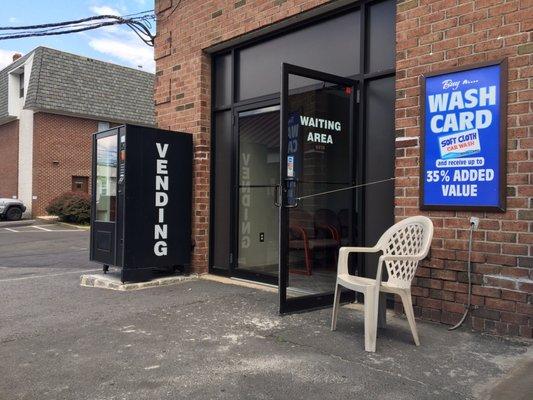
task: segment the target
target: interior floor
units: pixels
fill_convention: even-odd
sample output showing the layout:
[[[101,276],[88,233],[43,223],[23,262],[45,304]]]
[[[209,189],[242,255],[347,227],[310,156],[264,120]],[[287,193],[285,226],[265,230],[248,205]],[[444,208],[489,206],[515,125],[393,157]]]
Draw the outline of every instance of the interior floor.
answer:
[[[289,280],[288,289],[294,291],[300,292],[303,294],[314,294],[330,292],[334,290],[336,278],[336,266],[332,257],[326,254],[316,254],[314,258],[313,268],[310,275],[306,273],[305,264],[301,258],[296,258],[291,261],[289,271]],[[271,264],[269,265],[256,266],[246,269],[258,273],[274,276],[278,275],[278,264]]]

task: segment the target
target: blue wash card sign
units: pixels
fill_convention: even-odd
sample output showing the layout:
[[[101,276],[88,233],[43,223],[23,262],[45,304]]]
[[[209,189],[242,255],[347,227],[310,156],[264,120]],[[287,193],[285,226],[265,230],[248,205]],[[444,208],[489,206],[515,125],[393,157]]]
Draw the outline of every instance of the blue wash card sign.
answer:
[[[422,157],[421,174],[421,209],[448,210],[468,210],[505,211],[505,163],[506,147],[505,138],[506,106],[505,61],[446,72],[431,74],[423,78],[421,99],[423,103],[421,153]]]

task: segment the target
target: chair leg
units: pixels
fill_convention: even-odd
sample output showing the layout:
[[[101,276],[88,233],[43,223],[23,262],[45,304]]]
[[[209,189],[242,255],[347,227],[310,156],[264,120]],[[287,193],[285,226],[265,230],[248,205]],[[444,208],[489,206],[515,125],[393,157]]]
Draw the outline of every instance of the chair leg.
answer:
[[[312,251],[309,247],[308,244],[304,243],[304,253],[305,257],[306,273],[308,275],[312,275]]]
[[[364,295],[364,313],[365,335],[365,351],[372,352],[376,352],[377,325],[377,301],[376,296],[373,289],[368,288]]]
[[[404,308],[410,327],[416,347],[420,345],[414,314],[411,295],[410,291],[405,291],[400,295]]]
[[[337,265],[338,261],[338,248],[333,248],[334,250],[333,249],[333,253],[334,269]]]
[[[334,299],[332,316],[331,327],[331,331],[335,331],[336,330],[337,318],[339,309],[341,289],[339,284],[336,284],[335,291]]]

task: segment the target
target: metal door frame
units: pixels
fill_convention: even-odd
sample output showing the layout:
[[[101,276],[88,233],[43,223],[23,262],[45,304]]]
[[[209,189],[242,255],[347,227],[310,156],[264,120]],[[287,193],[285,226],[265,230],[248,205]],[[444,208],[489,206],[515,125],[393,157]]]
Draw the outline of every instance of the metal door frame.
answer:
[[[283,314],[308,310],[332,305],[334,293],[323,293],[287,298],[287,287],[289,279],[288,257],[289,253],[288,242],[288,223],[289,211],[287,207],[287,164],[288,142],[288,107],[289,85],[289,75],[294,75],[334,84],[351,87],[350,102],[350,114],[349,118],[350,126],[349,136],[350,140],[350,149],[349,160],[351,176],[354,183],[359,183],[356,171],[354,158],[357,147],[357,139],[355,122],[355,109],[358,84],[356,80],[306,68],[282,62],[281,68],[280,123],[280,189],[279,226],[279,270],[278,274],[279,278],[278,288],[279,300],[279,313]],[[354,292],[342,292],[341,301],[350,301],[354,299]],[[357,221],[352,221],[351,239],[354,240],[354,231]],[[352,200],[353,209],[362,207],[359,201],[356,206]]]
[[[118,199],[118,179],[115,183],[116,200],[115,201],[115,221],[100,221],[96,219],[96,199],[97,177],[97,143],[99,139],[111,136],[116,135],[117,163],[117,173],[118,171],[118,163],[120,143],[120,131],[119,127],[114,127],[106,130],[94,133],[92,137],[92,159],[91,174],[92,172],[90,187],[91,185],[91,231],[90,256],[90,260],[94,260],[95,256],[96,236],[98,229],[98,225],[110,227],[112,226],[113,237],[112,248],[112,259],[109,260],[108,264],[117,265],[118,256],[116,247],[117,233]],[[101,261],[95,260],[96,261],[102,263]]]

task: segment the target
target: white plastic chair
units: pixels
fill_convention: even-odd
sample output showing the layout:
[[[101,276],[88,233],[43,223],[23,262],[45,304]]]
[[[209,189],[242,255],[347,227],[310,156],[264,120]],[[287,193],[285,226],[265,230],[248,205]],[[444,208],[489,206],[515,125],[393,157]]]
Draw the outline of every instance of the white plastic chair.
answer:
[[[341,286],[364,294],[365,351],[375,352],[376,346],[376,340],[379,291],[400,295],[415,343],[419,347],[419,340],[416,326],[411,298],[411,283],[416,271],[419,261],[425,258],[429,251],[433,235],[433,224],[429,218],[422,216],[413,216],[405,219],[394,225],[385,232],[374,247],[343,247],[339,249],[338,267],[331,330],[335,331],[340,299]],[[379,257],[376,279],[351,275],[348,271],[348,259],[350,253],[375,253],[380,251],[384,253]],[[389,279],[382,283],[382,266],[384,262],[387,269]]]

